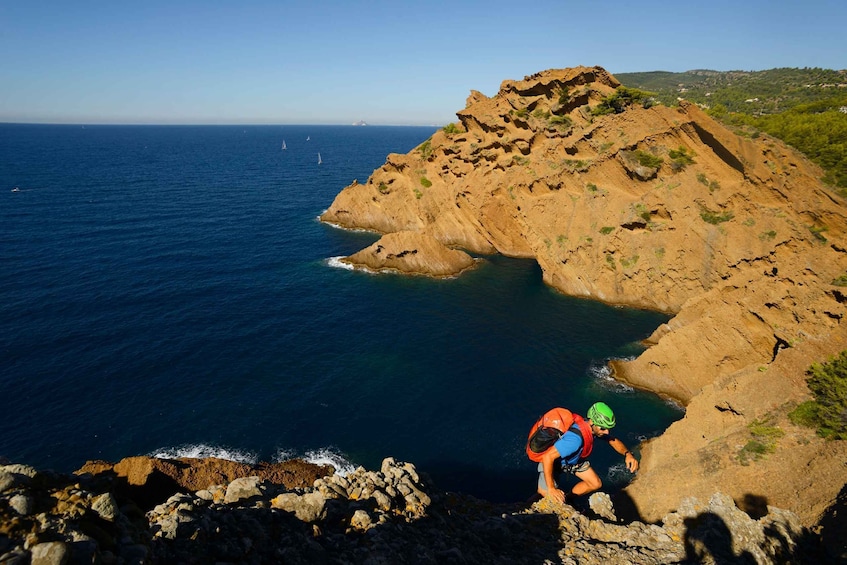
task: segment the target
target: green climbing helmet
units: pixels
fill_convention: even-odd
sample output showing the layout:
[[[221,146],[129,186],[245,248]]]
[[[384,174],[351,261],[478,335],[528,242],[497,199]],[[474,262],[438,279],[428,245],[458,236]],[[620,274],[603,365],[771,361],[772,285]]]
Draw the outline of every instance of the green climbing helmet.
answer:
[[[616,423],[614,413],[608,405],[602,402],[597,402],[590,407],[587,413],[587,417],[592,420],[593,423],[605,429],[610,429],[614,427]]]

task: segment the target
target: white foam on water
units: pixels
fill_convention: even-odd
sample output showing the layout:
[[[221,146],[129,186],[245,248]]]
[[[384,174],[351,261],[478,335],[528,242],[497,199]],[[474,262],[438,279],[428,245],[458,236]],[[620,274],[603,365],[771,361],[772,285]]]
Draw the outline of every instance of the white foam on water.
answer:
[[[328,465],[333,467],[338,475],[345,476],[353,472],[357,467],[336,450],[332,448],[320,448],[322,449],[308,451],[303,454],[298,454],[291,450],[279,449],[275,458],[275,462],[283,462],[292,459],[301,459],[307,462],[319,465]]]
[[[204,444],[188,444],[180,446],[161,448],[149,454],[149,456],[162,459],[193,458],[215,458],[239,462],[254,465],[258,463],[258,456],[256,453],[219,446],[215,446]]]
[[[373,230],[361,228],[352,228],[344,226],[328,221],[321,220],[321,216],[328,210],[324,210],[314,219],[317,221],[325,225],[328,225],[336,229],[356,233],[378,233]]]
[[[607,475],[609,482],[617,484],[627,484],[633,479],[635,475],[629,471],[624,463],[617,463],[610,466],[608,470]]]
[[[587,374],[591,377],[602,387],[620,393],[634,393],[635,389],[613,378],[611,369],[606,361],[600,362],[593,361],[587,370]]]
[[[273,462],[281,462],[298,458],[297,453],[293,450],[288,449],[278,448],[276,453],[273,459]]]
[[[664,398],[664,402],[666,405],[671,407],[679,411],[684,413],[685,411],[685,406],[678,402],[670,398]]]
[[[326,260],[327,265],[334,268],[339,268],[347,270],[365,270],[363,269],[358,269],[353,265],[340,260],[345,257],[341,256],[333,257]]]

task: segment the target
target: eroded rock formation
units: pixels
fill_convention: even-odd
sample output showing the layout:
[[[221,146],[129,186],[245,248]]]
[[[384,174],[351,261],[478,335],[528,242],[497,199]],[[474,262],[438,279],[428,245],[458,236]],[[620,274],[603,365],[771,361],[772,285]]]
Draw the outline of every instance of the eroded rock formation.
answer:
[[[346,187],[321,218],[344,227],[369,229],[388,234],[412,232],[473,253],[532,258],[540,264],[545,282],[567,294],[675,314],[649,338],[650,348],[635,360],[612,363],[618,378],[684,403],[688,413],[661,437],[643,446],[643,468],[628,492],[645,519],[656,520],[690,494],[706,498],[720,488],[738,500],[752,494],[797,512],[806,524],[813,523],[847,481],[847,449],[842,442],[827,443],[789,423],[784,414],[808,395],[803,372],[813,362],[824,360],[847,346],[847,292],[831,283],[847,271],[847,210],[843,201],[819,182],[820,171],[800,154],[770,136],[744,137],[733,133],[693,105],[683,102],[676,108],[633,103],[618,113],[597,116],[593,111],[620,83],[602,67],[544,71],[520,81],[505,81],[493,98],[472,91],[455,127],[440,131],[407,155],[392,154],[367,182]],[[737,455],[750,438],[750,424],[764,420],[787,431],[770,456],[745,466]],[[415,272],[429,264],[423,246],[418,247]]]

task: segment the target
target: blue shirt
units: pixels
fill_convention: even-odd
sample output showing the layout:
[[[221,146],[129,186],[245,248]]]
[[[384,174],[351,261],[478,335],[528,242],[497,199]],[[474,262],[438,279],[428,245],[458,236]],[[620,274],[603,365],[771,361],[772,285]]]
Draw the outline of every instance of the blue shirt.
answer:
[[[576,463],[580,460],[580,456],[582,451],[583,441],[582,437],[577,426],[573,426],[556,441],[554,445],[560,456],[563,465],[571,465]]]

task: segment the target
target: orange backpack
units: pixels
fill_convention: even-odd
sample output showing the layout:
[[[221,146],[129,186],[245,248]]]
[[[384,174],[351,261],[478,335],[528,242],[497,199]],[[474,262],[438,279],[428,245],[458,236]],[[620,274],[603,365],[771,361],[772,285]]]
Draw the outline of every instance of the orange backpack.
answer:
[[[580,415],[576,414],[565,408],[558,407],[552,409],[540,417],[530,430],[526,446],[526,452],[530,460],[537,462],[541,462],[543,456],[555,443],[574,424],[578,425],[583,441],[582,451],[579,457],[587,459],[593,448],[593,435],[589,425]]]

